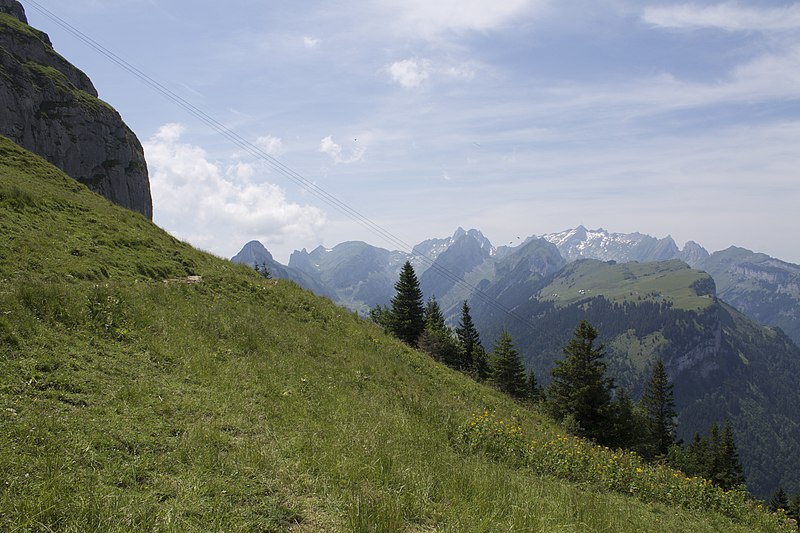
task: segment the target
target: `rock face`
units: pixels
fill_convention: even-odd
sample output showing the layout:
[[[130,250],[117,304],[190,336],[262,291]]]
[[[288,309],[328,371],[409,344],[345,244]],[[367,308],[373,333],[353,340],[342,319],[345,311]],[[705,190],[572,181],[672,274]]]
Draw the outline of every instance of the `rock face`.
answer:
[[[97,91],[88,77],[55,52],[47,35],[29,26],[22,6],[15,0],[0,0],[0,133],[21,146],[41,156],[81,183],[115,203],[138,212],[152,220],[152,203],[147,169],[141,144],[116,111],[98,98]]]
[[[23,8],[19,2],[15,0],[0,0],[0,13],[5,13],[10,15],[22,22],[27,24],[27,19]]]

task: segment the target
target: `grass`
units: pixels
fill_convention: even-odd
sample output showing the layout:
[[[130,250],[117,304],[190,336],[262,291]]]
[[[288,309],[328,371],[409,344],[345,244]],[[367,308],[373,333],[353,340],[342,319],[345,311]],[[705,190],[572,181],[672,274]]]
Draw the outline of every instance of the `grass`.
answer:
[[[0,450],[0,531],[460,531],[751,531],[753,523],[771,524],[766,531],[789,530],[754,508],[747,517],[732,517],[711,508],[689,508],[636,498],[519,464],[465,449],[459,436],[465,421],[485,408],[518,425],[528,438],[544,441],[556,438],[560,429],[543,416],[393,340],[352,313],[281,280],[265,280],[251,270],[195,250],[168,235],[137,214],[115,207],[31,154],[0,137]],[[202,276],[198,283],[183,282],[189,276]]]
[[[558,306],[566,306],[591,297],[602,296],[613,302],[634,301],[671,302],[675,308],[693,311],[701,311],[713,305],[713,300],[706,296],[699,296],[691,286],[695,283],[704,281],[711,276],[703,272],[693,270],[682,262],[677,260],[653,263],[638,263],[610,264],[591,260],[576,263],[567,276],[559,276],[549,285],[540,291],[542,299],[554,301]]]

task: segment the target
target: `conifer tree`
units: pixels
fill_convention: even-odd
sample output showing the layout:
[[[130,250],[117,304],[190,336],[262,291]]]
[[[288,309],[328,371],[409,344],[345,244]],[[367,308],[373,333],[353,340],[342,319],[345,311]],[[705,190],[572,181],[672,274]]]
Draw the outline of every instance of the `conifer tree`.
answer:
[[[494,361],[492,377],[494,382],[500,389],[516,399],[525,399],[528,395],[527,381],[524,366],[514,345],[511,335],[504,329],[494,346],[493,357]]]
[[[491,377],[492,371],[486,352],[482,345],[478,345],[477,349],[473,353],[473,367],[472,372],[476,380],[481,381],[485,381]]]
[[[370,309],[369,316],[372,321],[382,327],[386,331],[391,331],[391,309],[387,306],[378,305]]]
[[[573,337],[564,349],[565,359],[556,362],[551,372],[553,379],[548,390],[548,399],[554,415],[560,420],[568,418],[578,425],[577,431],[580,435],[605,443],[609,437],[612,418],[611,399],[611,391],[614,387],[613,380],[605,376],[606,365],[603,359],[603,347],[593,345],[598,335],[594,327],[584,320],[577,327]]]
[[[786,510],[789,506],[788,497],[782,486],[778,488],[773,494],[772,498],[770,499],[769,506],[773,511],[777,511],[778,509],[782,509]]]
[[[673,394],[673,386],[668,379],[663,361],[659,359],[654,366],[651,376],[645,387],[641,400],[641,404],[647,416],[647,427],[649,434],[650,455],[665,455],[675,440],[675,425],[674,420],[676,416]]]
[[[423,314],[425,327],[434,330],[445,330],[446,326],[444,316],[438,303],[435,297],[431,297],[426,304]]]
[[[606,440],[606,444],[614,447],[632,450],[641,454],[646,445],[647,438],[650,434],[647,430],[646,416],[642,409],[634,403],[626,389],[620,387],[616,391],[615,397],[611,405],[611,430]]]
[[[473,322],[467,301],[465,300],[462,306],[460,321],[456,329],[456,333],[459,343],[461,351],[461,361],[460,365],[461,369],[466,370],[475,369],[476,352],[483,348],[481,344],[479,334]]]
[[[800,493],[793,496],[789,501],[788,507],[786,510],[789,517],[797,521],[800,521]]]
[[[535,401],[541,399],[542,391],[538,384],[535,373],[533,369],[531,369],[528,374],[527,383],[528,392],[530,399]]]
[[[729,422],[726,422],[721,433],[717,464],[718,470],[715,481],[722,489],[729,490],[744,484],[745,480],[735,443],[733,430]]]
[[[744,485],[745,481],[742,468],[736,448],[733,431],[730,423],[726,423],[721,432],[717,423],[713,423],[710,428],[708,436],[702,439],[697,433],[681,458],[673,455],[672,465],[679,468],[689,475],[706,478],[725,490],[730,490]],[[676,458],[680,461],[674,462]]]
[[[685,464],[673,465],[680,468],[687,474],[691,476],[699,476],[706,477],[707,464],[709,464],[708,455],[708,444],[705,439],[701,438],[700,433],[695,433],[693,440],[689,445],[687,449]]]
[[[429,354],[435,359],[448,365],[454,367],[458,364],[459,358],[459,348],[455,340],[451,329],[446,326],[444,318],[439,305],[435,298],[431,298],[427,303],[424,312],[424,321],[425,327],[423,332],[418,341],[419,348]]]
[[[395,286],[396,293],[391,302],[391,309],[389,323],[389,329],[396,337],[410,345],[416,347],[420,336],[423,332],[425,325],[424,321],[423,298],[417,277],[410,262],[406,261],[401,271],[399,279]]]
[[[720,477],[722,469],[721,460],[721,436],[718,423],[714,422],[711,426],[706,442],[706,454],[703,475],[706,478],[714,482]]]

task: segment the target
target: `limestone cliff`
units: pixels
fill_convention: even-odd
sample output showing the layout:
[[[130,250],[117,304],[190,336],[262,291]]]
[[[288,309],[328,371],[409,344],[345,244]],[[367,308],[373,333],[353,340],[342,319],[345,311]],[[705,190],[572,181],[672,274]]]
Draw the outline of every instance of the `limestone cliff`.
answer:
[[[22,5],[17,0],[0,0],[0,133],[25,148],[38,154],[96,192],[117,204],[152,218],[152,203],[147,169],[141,144],[116,111],[100,99],[91,81],[86,75],[55,52],[47,35],[29,26]]]

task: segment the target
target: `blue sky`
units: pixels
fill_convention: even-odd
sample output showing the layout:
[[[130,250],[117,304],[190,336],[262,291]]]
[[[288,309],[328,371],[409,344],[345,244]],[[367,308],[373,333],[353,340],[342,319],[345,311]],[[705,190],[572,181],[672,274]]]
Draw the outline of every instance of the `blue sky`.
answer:
[[[35,0],[41,5],[407,243],[449,235],[459,226],[480,228],[495,244],[578,226],[673,237],[680,244],[693,239],[713,251],[736,244],[800,264],[800,191],[800,2],[684,2],[628,0],[404,0],[320,1]],[[154,195],[155,221],[174,235],[227,258],[250,239],[259,239],[283,262],[292,250],[355,240],[392,246],[231,143],[72,36],[23,0],[31,24],[49,33],[57,50],[91,76],[103,99],[115,106],[145,145]]]

